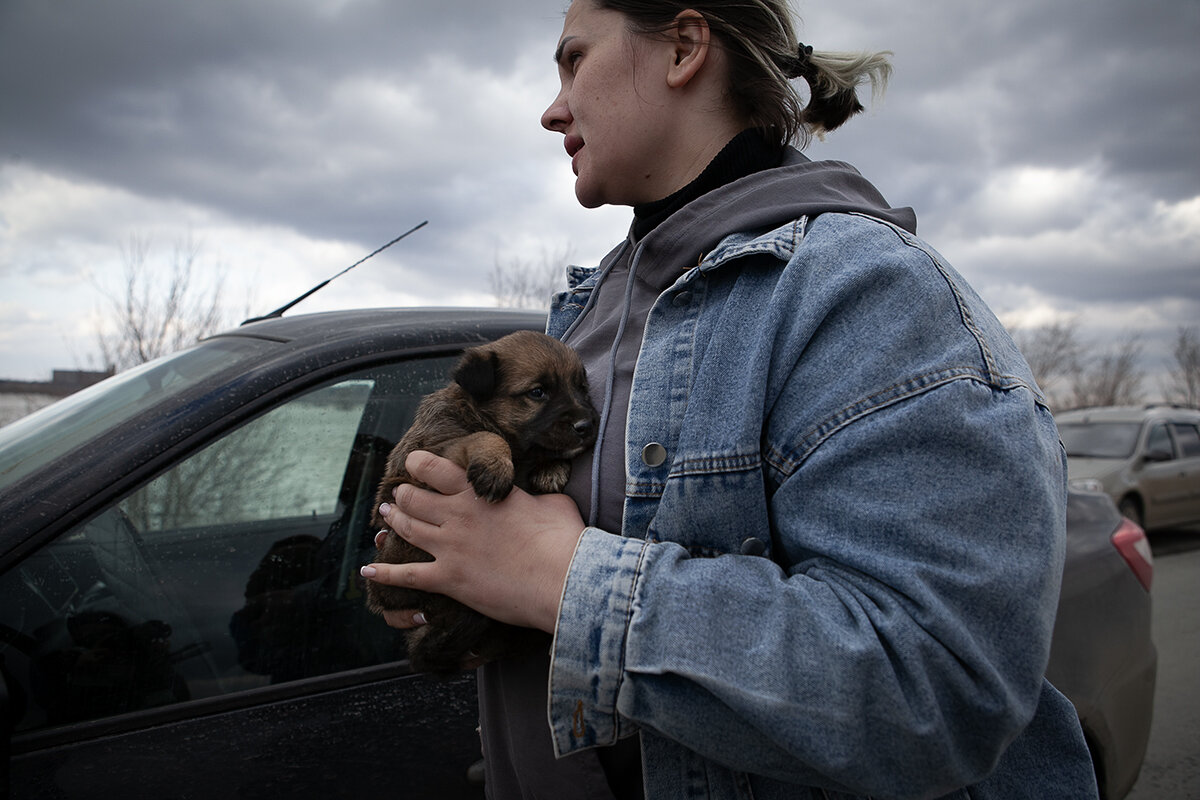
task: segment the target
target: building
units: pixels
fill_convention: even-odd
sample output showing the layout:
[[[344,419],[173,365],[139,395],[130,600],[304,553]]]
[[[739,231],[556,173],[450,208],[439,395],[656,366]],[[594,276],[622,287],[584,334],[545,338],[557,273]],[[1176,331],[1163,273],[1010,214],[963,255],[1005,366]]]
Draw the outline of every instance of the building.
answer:
[[[112,369],[103,372],[56,369],[52,371],[51,381],[46,382],[9,380],[0,379],[0,426],[5,425],[57,400],[97,383],[114,374]]]

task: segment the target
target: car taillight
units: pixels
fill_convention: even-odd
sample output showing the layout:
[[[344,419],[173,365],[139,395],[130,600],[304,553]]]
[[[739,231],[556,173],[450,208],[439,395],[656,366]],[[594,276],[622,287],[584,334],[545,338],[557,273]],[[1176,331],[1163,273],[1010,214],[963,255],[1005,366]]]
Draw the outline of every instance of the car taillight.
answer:
[[[1113,544],[1128,564],[1145,589],[1150,592],[1153,572],[1153,558],[1151,548],[1144,531],[1136,524],[1128,519],[1123,519],[1121,524],[1111,537]]]

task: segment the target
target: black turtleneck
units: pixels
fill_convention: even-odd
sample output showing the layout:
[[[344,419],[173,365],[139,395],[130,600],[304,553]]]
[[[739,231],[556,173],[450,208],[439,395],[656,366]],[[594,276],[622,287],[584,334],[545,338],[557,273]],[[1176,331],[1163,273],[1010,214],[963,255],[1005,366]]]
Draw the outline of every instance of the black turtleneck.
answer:
[[[702,195],[736,180],[762,170],[780,166],[785,148],[769,140],[759,129],[747,129],[731,139],[699,176],[686,186],[663,199],[635,206],[632,232],[635,240],[639,240],[679,209]]]

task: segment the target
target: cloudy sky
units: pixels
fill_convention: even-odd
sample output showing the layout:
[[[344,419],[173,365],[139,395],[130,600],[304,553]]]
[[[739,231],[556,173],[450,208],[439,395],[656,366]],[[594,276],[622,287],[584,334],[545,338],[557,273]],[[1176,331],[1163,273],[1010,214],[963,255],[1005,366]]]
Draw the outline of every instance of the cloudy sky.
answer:
[[[48,379],[51,368],[94,367],[102,287],[116,287],[134,240],[147,246],[149,263],[167,263],[181,243],[193,244],[204,276],[221,276],[229,304],[261,313],[277,307],[424,219],[429,225],[296,308],[297,313],[358,305],[491,305],[488,276],[496,262],[537,261],[569,250],[573,261],[593,264],[626,232],[628,208],[579,209],[561,136],[541,130],[538,117],[558,89],[553,57],[565,0],[279,0],[180,2],[158,0],[0,0],[0,378]],[[895,73],[886,96],[842,130],[808,148],[811,157],[850,160],[895,204],[915,207],[922,235],[954,263],[1007,323],[1031,326],[1073,317],[1098,349],[1139,330],[1149,375],[1164,368],[1177,326],[1200,324],[1200,2],[1189,0],[915,0],[902,8],[886,0],[793,0],[802,41],[830,50],[893,50]]]

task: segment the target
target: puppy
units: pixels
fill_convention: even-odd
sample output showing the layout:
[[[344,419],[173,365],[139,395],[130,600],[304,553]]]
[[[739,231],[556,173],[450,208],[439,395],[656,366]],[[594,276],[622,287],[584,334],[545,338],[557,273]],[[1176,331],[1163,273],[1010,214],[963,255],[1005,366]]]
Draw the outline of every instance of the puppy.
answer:
[[[520,331],[466,351],[456,366],[451,384],[423,398],[410,429],[390,453],[375,503],[393,502],[393,489],[403,482],[425,487],[406,472],[405,458],[418,448],[446,457],[463,467],[476,494],[492,503],[504,499],[514,485],[532,493],[560,492],[570,476],[570,460],[594,445],[598,415],[589,400],[585,370],[576,352],[555,338],[530,331]],[[449,597],[367,581],[367,603],[370,610],[420,609],[429,623],[406,632],[409,657],[414,670],[448,674],[459,670],[467,661],[490,660],[547,640],[541,632],[497,623]],[[386,564],[433,560],[430,555],[392,533],[376,510],[373,523],[388,534],[378,549],[378,559]]]

